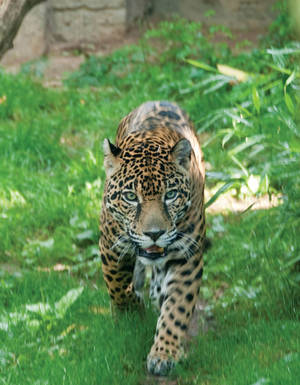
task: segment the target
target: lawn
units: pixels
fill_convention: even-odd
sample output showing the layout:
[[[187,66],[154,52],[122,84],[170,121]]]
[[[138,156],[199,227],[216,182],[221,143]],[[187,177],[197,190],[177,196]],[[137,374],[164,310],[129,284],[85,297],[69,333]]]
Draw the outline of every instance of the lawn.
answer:
[[[205,270],[200,296],[205,306],[203,313],[209,329],[188,341],[189,356],[179,364],[170,378],[170,383],[184,384],[237,385],[296,384],[300,376],[299,270],[300,238],[300,182],[299,71],[300,43],[296,41],[286,9],[282,6],[278,17],[258,48],[240,49],[245,43],[238,42],[239,54],[233,54],[228,45],[215,42],[220,33],[235,42],[229,30],[221,26],[214,27],[204,35],[199,24],[178,20],[166,22],[147,32],[139,44],[122,48],[106,57],[90,56],[78,71],[67,77],[60,90],[45,89],[34,75],[35,62],[15,76],[0,71],[0,338],[0,384],[10,385],[83,384],[156,384],[157,380],[146,375],[145,362],[154,335],[156,314],[148,305],[143,314],[129,313],[111,316],[109,300],[101,273],[101,263],[98,248],[100,207],[104,180],[102,141],[107,136],[113,141],[119,120],[144,101],[163,99],[176,101],[189,113],[199,134],[207,164],[207,207],[224,193],[244,202],[247,197],[278,196],[279,206],[266,210],[251,210],[251,206],[242,212],[230,212],[225,206],[221,213],[208,214],[208,236],[213,244],[205,255]]]

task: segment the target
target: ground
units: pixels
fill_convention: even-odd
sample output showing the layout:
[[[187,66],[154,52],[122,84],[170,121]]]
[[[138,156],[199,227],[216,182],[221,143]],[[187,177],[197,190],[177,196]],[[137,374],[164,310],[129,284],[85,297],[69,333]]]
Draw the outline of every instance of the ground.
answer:
[[[79,47],[67,47],[58,45],[54,45],[46,57],[46,64],[44,69],[43,84],[47,87],[62,87],[62,79],[68,74],[78,69],[85,59],[90,54],[101,55],[108,55],[117,49],[126,45],[135,44],[138,42],[146,28],[146,26],[142,27],[143,28],[135,27],[130,28],[125,34],[121,36],[108,38],[97,46],[97,50],[89,51],[85,48]],[[227,42],[233,49],[236,41],[243,41],[250,42],[253,46],[257,45],[261,35],[265,32],[265,30],[257,31],[239,31],[233,31],[234,40],[218,35],[215,37],[214,41],[219,42]],[[16,61],[12,64],[4,65],[4,68],[11,73],[18,73],[21,67],[24,63],[21,61]],[[153,25],[157,25],[157,21],[153,20]],[[247,49],[247,46],[242,49]]]

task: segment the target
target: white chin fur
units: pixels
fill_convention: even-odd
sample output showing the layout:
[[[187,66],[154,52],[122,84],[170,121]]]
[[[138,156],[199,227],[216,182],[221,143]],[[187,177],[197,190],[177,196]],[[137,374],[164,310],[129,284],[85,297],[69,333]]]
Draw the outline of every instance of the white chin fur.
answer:
[[[164,261],[165,263],[165,257],[154,259],[156,260],[152,260],[145,257],[138,257],[139,260],[143,265],[148,266],[154,266],[161,265]]]

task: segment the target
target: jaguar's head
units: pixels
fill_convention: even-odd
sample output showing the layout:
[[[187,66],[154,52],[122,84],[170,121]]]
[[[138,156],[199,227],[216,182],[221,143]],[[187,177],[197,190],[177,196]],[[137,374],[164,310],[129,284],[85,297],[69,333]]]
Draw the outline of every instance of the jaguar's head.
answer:
[[[126,147],[116,147],[106,139],[103,146],[105,158],[104,163],[107,177],[105,195],[105,207],[120,225],[127,238],[134,244],[139,258],[146,264],[160,263],[167,256],[169,247],[181,237],[177,229],[177,224],[184,216],[190,205],[190,180],[189,173],[192,148],[188,140],[182,139],[172,146],[154,138],[141,139],[136,135],[132,135],[132,140],[127,140]]]

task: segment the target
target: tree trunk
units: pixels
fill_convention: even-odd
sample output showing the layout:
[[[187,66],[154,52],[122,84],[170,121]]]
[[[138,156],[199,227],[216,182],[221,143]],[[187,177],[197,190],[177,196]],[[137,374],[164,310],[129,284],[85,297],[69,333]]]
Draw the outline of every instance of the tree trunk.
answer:
[[[0,0],[0,60],[6,51],[13,47],[13,41],[24,18],[28,11],[29,11],[36,5],[46,0]]]

